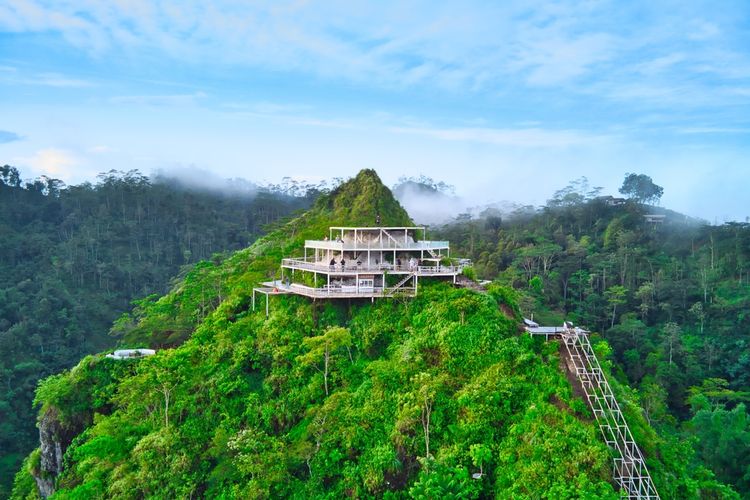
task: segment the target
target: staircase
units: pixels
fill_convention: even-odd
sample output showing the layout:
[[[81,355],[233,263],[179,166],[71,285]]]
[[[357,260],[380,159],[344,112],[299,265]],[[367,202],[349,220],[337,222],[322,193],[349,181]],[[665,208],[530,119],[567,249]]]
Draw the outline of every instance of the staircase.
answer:
[[[385,289],[383,295],[386,297],[391,297],[405,284],[412,278],[415,276],[415,273],[409,273],[404,276],[398,283],[393,286],[389,288]]]
[[[580,381],[605,441],[614,455],[614,479],[620,488],[624,498],[635,499],[660,499],[639,448],[634,440],[610,386],[607,381],[589,341],[588,336],[582,329],[567,326],[559,333],[573,366],[576,377]]]

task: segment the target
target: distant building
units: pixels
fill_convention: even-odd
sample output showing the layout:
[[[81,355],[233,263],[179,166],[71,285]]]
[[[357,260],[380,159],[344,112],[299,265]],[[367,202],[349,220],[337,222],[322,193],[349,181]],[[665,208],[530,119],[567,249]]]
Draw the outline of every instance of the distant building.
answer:
[[[451,259],[449,241],[427,241],[425,227],[331,227],[325,240],[306,240],[302,256],[282,259],[281,268],[281,280],[266,282],[253,291],[268,295],[292,293],[312,298],[379,298],[397,295],[416,297],[419,277],[451,277],[454,283],[464,267],[471,265],[468,259]]]
[[[623,205],[628,201],[624,198],[617,198],[610,195],[605,196],[601,196],[596,198],[602,201],[608,206],[619,206]]]
[[[660,214],[647,214],[645,215],[644,216],[644,220],[649,223],[658,224],[662,224],[666,218],[666,215]]]

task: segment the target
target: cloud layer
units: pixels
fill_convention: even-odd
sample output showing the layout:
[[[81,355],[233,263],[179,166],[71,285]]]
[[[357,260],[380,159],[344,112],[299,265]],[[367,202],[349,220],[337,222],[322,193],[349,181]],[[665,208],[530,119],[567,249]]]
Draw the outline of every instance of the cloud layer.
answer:
[[[278,181],[283,176],[326,178],[351,175],[361,167],[376,168],[387,181],[422,173],[454,184],[474,206],[504,198],[523,203],[541,203],[569,180],[583,175],[615,192],[626,171],[644,172],[666,186],[664,202],[697,215],[742,218],[748,214],[742,196],[728,196],[722,179],[732,179],[730,187],[749,183],[750,140],[750,3],[728,0],[718,8],[712,1],[592,1],[428,2],[293,1],[261,2],[19,0],[0,4],[0,100],[5,126],[24,132],[24,141],[11,131],[0,137],[6,157],[37,173],[64,176],[70,182],[89,179],[101,170],[138,168],[147,173],[175,165],[194,165],[223,177]]]

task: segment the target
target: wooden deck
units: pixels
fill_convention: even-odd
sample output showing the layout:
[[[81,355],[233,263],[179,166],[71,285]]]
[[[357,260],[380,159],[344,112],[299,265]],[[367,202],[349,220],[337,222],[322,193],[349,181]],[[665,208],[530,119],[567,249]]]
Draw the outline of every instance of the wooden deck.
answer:
[[[300,258],[286,258],[282,260],[282,268],[316,272],[320,274],[341,275],[366,274],[381,274],[385,273],[394,274],[410,274],[415,273],[419,276],[453,276],[459,274],[463,271],[464,266],[460,265],[452,266],[439,265],[435,266],[416,266],[412,267],[407,265],[396,266],[389,264],[373,264],[369,265],[365,264],[358,265],[355,263],[347,265],[343,267],[339,264],[333,266],[324,263],[314,262]]]
[[[391,288],[374,287],[363,290],[363,289],[350,288],[338,286],[328,286],[316,288],[294,283],[288,285],[280,281],[263,282],[264,288],[274,290],[274,294],[295,294],[317,299],[340,298],[380,298],[393,296],[394,292],[411,297],[416,296],[416,287],[402,287],[395,291]]]

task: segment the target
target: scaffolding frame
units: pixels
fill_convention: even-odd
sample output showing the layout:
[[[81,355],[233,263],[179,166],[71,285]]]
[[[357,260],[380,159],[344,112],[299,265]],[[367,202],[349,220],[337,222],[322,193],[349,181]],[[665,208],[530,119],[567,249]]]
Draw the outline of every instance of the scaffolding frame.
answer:
[[[660,499],[641,452],[633,437],[614,394],[605,376],[585,331],[577,327],[570,326],[562,329],[559,335],[574,366],[576,377],[580,382],[586,395],[587,401],[594,414],[597,423],[606,443],[610,449],[614,459],[613,476],[624,498],[633,499]]]

